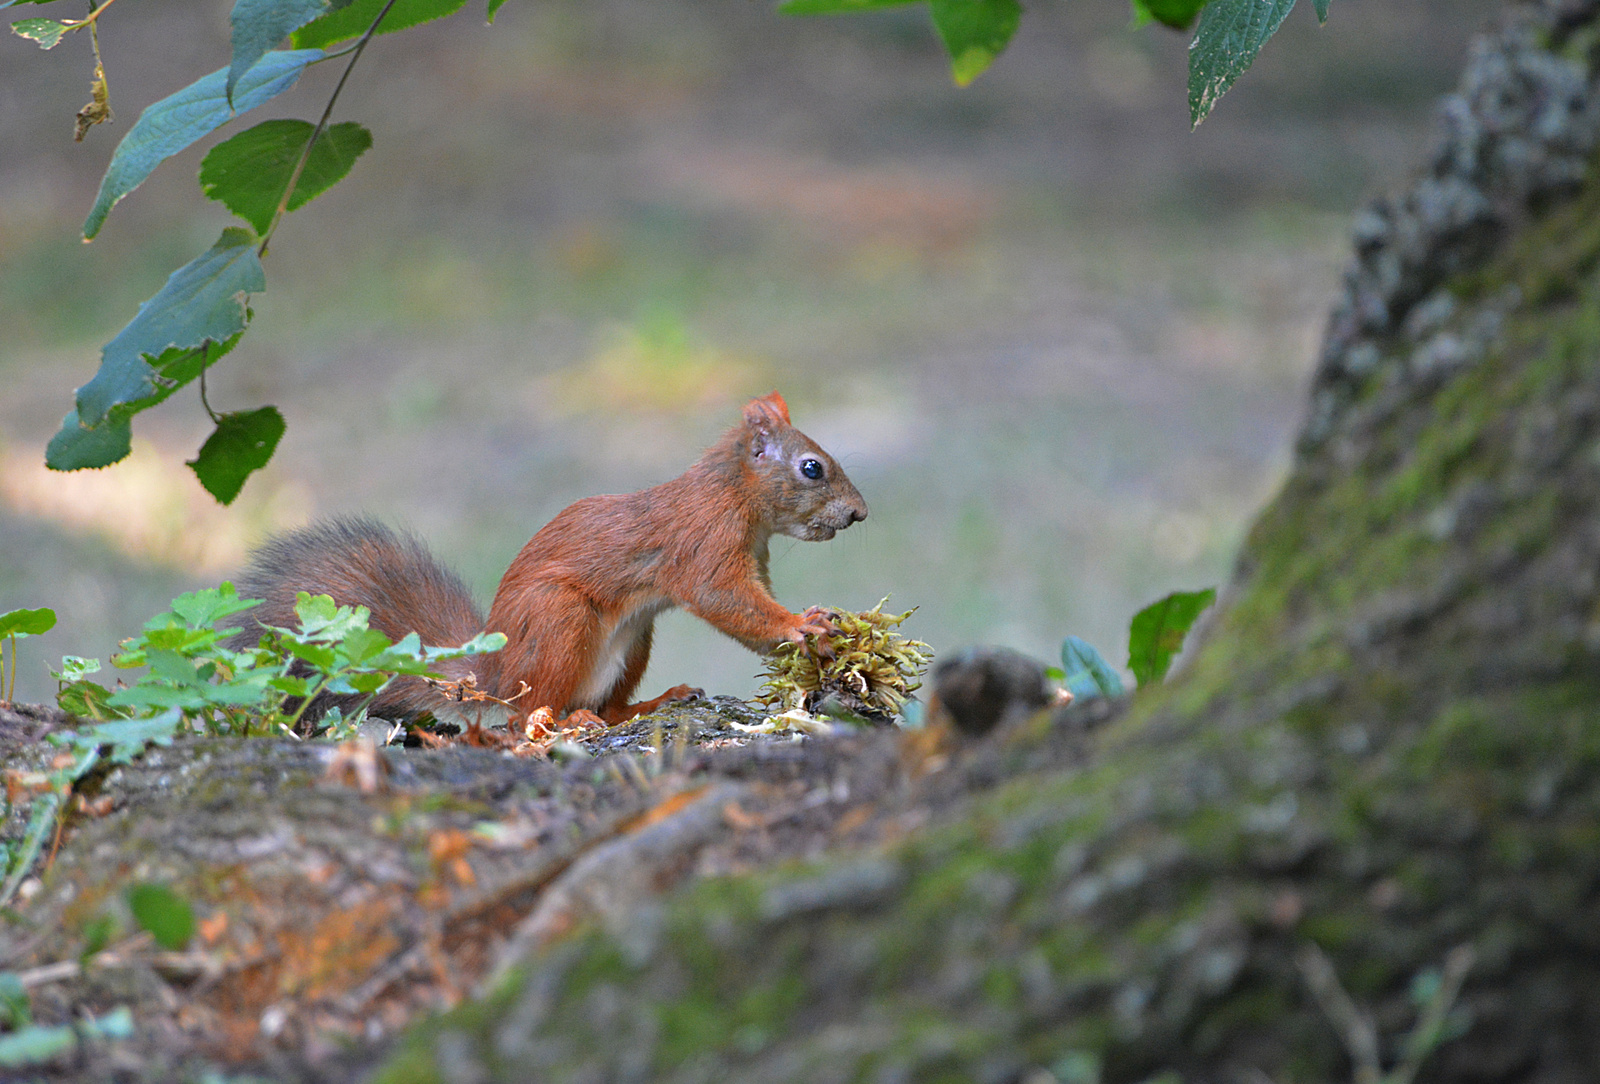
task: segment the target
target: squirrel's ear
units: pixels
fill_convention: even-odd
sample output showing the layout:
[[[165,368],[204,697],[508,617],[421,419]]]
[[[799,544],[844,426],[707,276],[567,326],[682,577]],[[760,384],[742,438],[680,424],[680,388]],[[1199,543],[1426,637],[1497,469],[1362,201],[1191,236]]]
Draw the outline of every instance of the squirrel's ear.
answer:
[[[765,396],[751,400],[744,408],[743,415],[746,425],[753,429],[767,429],[791,424],[786,403],[779,392],[775,391]]]

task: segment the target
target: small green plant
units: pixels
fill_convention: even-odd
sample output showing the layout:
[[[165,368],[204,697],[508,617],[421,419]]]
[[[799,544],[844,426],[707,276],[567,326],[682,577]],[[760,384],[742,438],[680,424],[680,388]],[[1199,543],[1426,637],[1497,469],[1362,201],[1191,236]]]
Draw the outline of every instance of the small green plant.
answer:
[[[48,632],[56,623],[57,617],[53,610],[46,608],[33,609],[18,609],[0,615],[0,639],[4,639],[4,650],[0,652],[0,703],[10,704],[15,696],[16,680],[16,640]],[[5,665],[9,659],[9,674]]]
[[[1215,587],[1193,592],[1174,592],[1138,612],[1131,621],[1129,634],[1130,656],[1128,665],[1141,687],[1162,681],[1200,614],[1214,602],[1217,593]],[[1079,637],[1069,635],[1062,644],[1062,668],[1048,671],[1078,700],[1121,696],[1124,691],[1122,680],[1097,649]]]
[[[150,620],[141,634],[126,641],[111,663],[119,669],[148,668],[135,684],[112,692],[86,679],[100,667],[96,660],[64,658],[58,703],[66,710],[92,718],[146,718],[177,710],[190,728],[211,734],[302,734],[306,712],[321,693],[363,697],[357,711],[324,722],[338,722],[340,734],[358,722],[366,704],[396,675],[433,676],[438,662],[497,650],[506,642],[502,634],[484,634],[459,647],[424,647],[414,633],[396,643],[368,625],[368,609],[337,605],[329,596],[298,595],[299,629],[270,628],[255,646],[235,651],[225,643],[237,630],[219,623],[258,604],[256,600],[240,599],[230,583],[175,598],[169,611]]]
[[[329,596],[298,595],[299,629],[269,628],[256,646],[238,652],[225,645],[236,630],[218,623],[258,604],[238,597],[231,583],[177,597],[168,612],[149,620],[141,634],[126,641],[111,663],[120,669],[149,668],[132,686],[110,691],[87,678],[101,669],[100,661],[68,656],[54,675],[60,684],[57,702],[67,712],[100,722],[78,731],[52,734],[49,740],[72,751],[71,761],[49,772],[18,773],[11,782],[34,793],[28,827],[20,846],[7,852],[0,906],[11,900],[55,828],[75,785],[107,758],[113,764],[127,764],[152,744],[170,744],[182,732],[230,735],[284,734],[301,737],[309,705],[322,692],[365,698],[350,715],[329,713],[322,725],[342,737],[363,718],[365,705],[396,675],[436,676],[431,669],[440,661],[496,651],[506,642],[502,634],[484,634],[457,648],[424,647],[414,633],[395,643],[369,625],[367,608],[337,606]],[[156,900],[152,914],[175,914],[175,909]],[[15,630],[24,635],[40,623],[35,617]]]

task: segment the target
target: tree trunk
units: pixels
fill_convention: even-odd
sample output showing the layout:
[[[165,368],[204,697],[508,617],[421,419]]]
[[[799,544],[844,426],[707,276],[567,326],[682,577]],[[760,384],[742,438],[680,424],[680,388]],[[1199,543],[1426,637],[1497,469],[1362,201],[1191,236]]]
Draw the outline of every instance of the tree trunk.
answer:
[[[777,876],[699,883],[615,932],[595,932],[532,960],[520,981],[423,1029],[391,1064],[384,1080],[1140,1081],[1170,1071],[1186,1082],[1374,1079],[1359,1020],[1370,1018],[1381,1067],[1399,1064],[1414,1041],[1424,1081],[1590,1081],[1600,1069],[1600,320],[1600,180],[1593,165],[1600,120],[1594,65],[1600,22],[1593,0],[1534,0],[1510,4],[1504,28],[1474,49],[1459,93],[1446,101],[1444,142],[1410,191],[1359,216],[1354,264],[1332,320],[1294,475],[1251,532],[1218,617],[1189,669],[1100,734],[1090,765],[1027,773],[896,848]],[[1414,1036],[1419,1007],[1459,945],[1475,960],[1440,1029]]]

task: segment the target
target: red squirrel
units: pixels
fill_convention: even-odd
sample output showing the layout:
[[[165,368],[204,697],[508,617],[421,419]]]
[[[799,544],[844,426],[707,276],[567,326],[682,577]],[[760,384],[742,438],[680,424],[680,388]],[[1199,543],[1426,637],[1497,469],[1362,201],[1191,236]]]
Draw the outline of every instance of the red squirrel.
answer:
[[[486,621],[461,580],[438,563],[420,543],[367,518],[338,518],[274,537],[257,549],[236,584],[240,597],[264,600],[230,642],[236,650],[255,643],[259,624],[294,627],[296,593],[328,594],[339,604],[368,606],[371,626],[396,639],[415,630],[425,645],[459,645],[482,631],[504,633],[508,644],[498,653],[440,664],[441,673],[458,680],[474,674],[478,690],[515,702],[521,713],[545,705],[558,715],[614,724],[700,690],[678,685],[648,702],[629,703],[649,662],[654,618],[679,605],[756,652],[833,630],[820,608],[793,614],[771,595],[768,562],[772,534],[823,542],[868,514],[867,503],[833,458],[791,424],[785,400],[775,391],[744,406],[742,423],[732,428],[679,477],[633,494],[588,496],[560,512],[525,545],[501,579]],[[412,715],[441,707],[440,696],[417,678],[398,678],[370,706],[375,716]]]

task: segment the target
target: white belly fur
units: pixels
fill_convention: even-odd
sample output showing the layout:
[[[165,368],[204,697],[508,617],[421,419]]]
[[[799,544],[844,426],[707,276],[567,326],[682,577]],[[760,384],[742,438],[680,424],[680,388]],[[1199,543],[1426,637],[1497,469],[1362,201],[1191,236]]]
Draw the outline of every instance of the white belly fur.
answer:
[[[610,627],[602,630],[603,641],[588,682],[579,689],[574,706],[596,709],[604,704],[623,675],[629,653],[642,635],[650,629],[656,616],[671,605],[670,601],[661,601],[642,606],[626,614]]]

